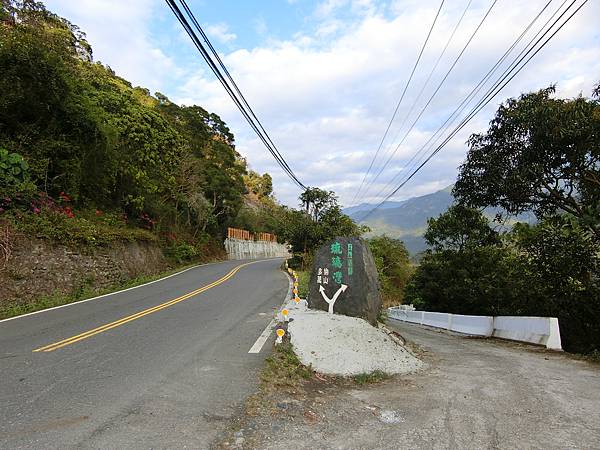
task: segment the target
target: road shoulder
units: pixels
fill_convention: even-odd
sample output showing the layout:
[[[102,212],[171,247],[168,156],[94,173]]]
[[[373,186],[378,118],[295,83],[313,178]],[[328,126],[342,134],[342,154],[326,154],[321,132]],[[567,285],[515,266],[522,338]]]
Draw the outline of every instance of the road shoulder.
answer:
[[[428,365],[425,370],[412,374],[361,384],[355,380],[331,378],[312,373],[308,376],[297,376],[288,383],[278,384],[264,372],[260,391],[246,401],[245,411],[230,424],[228,431],[218,443],[217,448],[383,448],[594,448],[600,435],[600,365],[575,360],[563,354],[518,344],[453,336],[416,327],[392,325],[407,341],[411,349]],[[292,374],[304,373],[292,365]],[[267,374],[273,371],[267,367]]]

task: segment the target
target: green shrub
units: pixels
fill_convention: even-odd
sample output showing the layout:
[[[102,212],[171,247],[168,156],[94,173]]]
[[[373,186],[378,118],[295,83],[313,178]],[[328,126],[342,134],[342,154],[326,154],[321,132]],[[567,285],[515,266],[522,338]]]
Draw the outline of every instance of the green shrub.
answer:
[[[16,153],[10,153],[4,148],[0,148],[0,187],[9,187],[16,188],[23,184],[28,182],[30,178],[29,173],[29,166],[22,156]]]
[[[24,213],[15,212],[8,216],[16,228],[27,235],[45,238],[68,245],[82,245],[90,247],[97,247],[106,246],[114,242],[153,241],[157,240],[156,236],[149,231],[138,228],[129,227],[122,223],[118,225],[110,225],[97,218],[88,218],[75,214],[72,218],[63,212],[43,209],[38,214],[29,212]]]
[[[198,251],[196,247],[184,242],[171,245],[167,250],[167,255],[171,257],[177,261],[177,263],[181,263],[188,262],[192,260],[198,256]]]
[[[600,349],[600,254],[598,244],[593,235],[564,216],[547,218],[535,226],[521,224],[515,227],[514,231],[505,237],[503,245],[465,245],[460,248],[448,248],[426,253],[405,291],[405,299],[419,309],[460,314],[489,315],[546,316],[558,318],[564,350],[581,353],[588,353]]]
[[[401,240],[395,239],[385,236],[368,239],[368,243],[375,260],[381,286],[381,291],[384,308],[397,305],[403,303],[404,290],[409,279],[413,271],[409,258],[409,254]]]

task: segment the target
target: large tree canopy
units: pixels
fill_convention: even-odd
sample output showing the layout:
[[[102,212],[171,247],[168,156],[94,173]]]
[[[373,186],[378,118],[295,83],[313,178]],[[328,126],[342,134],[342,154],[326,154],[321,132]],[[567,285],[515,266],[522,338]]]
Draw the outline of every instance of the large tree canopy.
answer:
[[[577,98],[568,100],[552,98],[555,88],[549,87],[538,92],[526,94],[517,99],[510,99],[499,108],[486,133],[473,135],[469,141],[470,149],[465,163],[461,166],[459,177],[454,189],[454,194],[461,202],[474,207],[495,206],[505,208],[511,215],[532,209],[539,218],[558,212],[571,213],[596,234],[600,235],[600,126],[600,102],[596,99]]]
[[[76,26],[50,12],[40,3],[29,0],[6,0],[0,3],[0,136],[0,147],[24,160],[31,181],[44,195],[56,198],[63,192],[79,207],[123,211],[134,217],[150,216],[163,220],[166,229],[171,229],[170,224],[183,224],[195,234],[211,225],[215,234],[236,216],[243,202],[246,162],[235,149],[233,135],[219,116],[198,106],[178,106],[161,93],[152,96],[147,89],[136,87],[118,76],[108,67],[92,61],[92,51],[83,34]],[[269,176],[264,174],[262,192],[270,193]],[[2,177],[0,184],[9,183]]]

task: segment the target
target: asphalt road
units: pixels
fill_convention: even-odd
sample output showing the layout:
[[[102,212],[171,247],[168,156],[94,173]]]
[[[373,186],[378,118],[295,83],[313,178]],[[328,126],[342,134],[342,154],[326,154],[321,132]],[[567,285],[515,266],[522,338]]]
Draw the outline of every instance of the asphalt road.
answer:
[[[285,299],[289,285],[287,276],[279,268],[283,259],[256,261],[235,271],[243,262],[233,261],[197,267],[161,281],[113,295],[0,323],[0,447],[14,449],[43,449],[90,448],[113,449],[136,448],[207,448],[241,406],[245,397],[256,389],[258,372],[268,351],[264,349],[259,355],[247,353]]]

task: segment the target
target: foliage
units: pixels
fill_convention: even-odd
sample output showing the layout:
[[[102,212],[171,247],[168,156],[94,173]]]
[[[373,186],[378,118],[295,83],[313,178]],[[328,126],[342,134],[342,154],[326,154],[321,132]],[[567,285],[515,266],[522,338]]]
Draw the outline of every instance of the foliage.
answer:
[[[495,246],[473,247],[460,251],[454,250],[428,251],[423,257],[418,267],[406,288],[405,303],[412,303],[416,308],[425,310],[460,314],[491,315],[515,315],[519,313],[514,308],[522,298],[523,288],[519,260],[506,248]]]
[[[412,303],[420,309],[461,314],[490,315],[522,315],[558,317],[564,348],[570,351],[587,352],[600,348],[600,263],[598,249],[590,235],[585,229],[575,227],[562,217],[554,217],[535,225],[520,224],[504,239],[504,245],[467,246],[461,250],[453,249],[443,249],[426,253],[407,287],[405,302]]]
[[[364,373],[352,376],[352,378],[357,385],[374,384],[378,383],[390,378],[390,375],[380,370],[376,370],[369,373]]]
[[[244,181],[249,191],[256,195],[259,198],[269,197],[272,195],[273,191],[272,177],[267,173],[266,173],[261,176],[257,172],[250,170],[247,175],[244,176]]]
[[[18,190],[23,190],[25,185],[30,181],[29,166],[22,156],[16,153],[9,153],[5,148],[0,148],[0,188],[5,192],[10,189]]]
[[[564,211],[579,219],[600,238],[600,100],[580,97],[569,100],[550,98],[556,89],[552,86],[538,92],[526,94],[517,99],[510,99],[499,108],[486,133],[472,135],[469,141],[470,149],[465,163],[461,166],[459,177],[454,189],[454,195],[462,202],[473,207],[500,206],[512,214],[533,210],[539,218]]]
[[[155,231],[166,230],[195,238],[207,231],[217,236],[238,213],[245,190],[243,177],[246,172],[246,163],[235,150],[233,135],[220,118],[198,106],[177,106],[159,92],[153,97],[146,89],[133,87],[107,67],[92,61],[92,51],[83,34],[76,26],[46,10],[40,2],[11,0],[2,2],[0,9],[3,19],[0,31],[0,146],[23,158],[18,164],[28,171],[31,184],[50,197],[58,197],[61,192],[68,193],[73,207],[124,211],[134,221],[151,222]],[[19,205],[12,197],[18,194],[23,196],[25,190],[22,185],[11,192],[11,208]],[[3,169],[6,158],[3,150],[0,165]],[[265,191],[268,175],[263,175]],[[6,184],[5,177],[0,177],[0,183]]]
[[[300,196],[301,206],[303,206],[307,214],[316,222],[320,219],[321,215],[330,208],[335,206],[338,204],[338,200],[333,191],[326,191],[316,187],[308,187]]]
[[[428,245],[437,251],[446,250],[450,249],[460,251],[464,250],[469,247],[473,247],[498,244],[499,240],[498,233],[491,228],[488,221],[480,211],[460,205],[453,205],[443,214],[436,218],[431,218],[427,220],[428,226],[424,236]]]
[[[381,292],[383,299],[383,308],[402,304],[405,289],[413,270],[409,257],[409,254],[401,240],[395,239],[385,236],[368,239],[368,243],[375,260],[381,285]]]
[[[306,299],[308,296],[309,290],[310,272],[306,271],[297,271],[298,279],[298,296],[303,299]]]
[[[527,304],[520,305],[523,314],[532,315],[544,315],[558,317],[565,348],[571,350],[586,353],[600,348],[600,252],[593,235],[586,229],[565,217],[549,217],[536,226],[518,225],[512,234],[512,243],[520,253],[524,268],[523,277],[530,300]]]
[[[194,258],[198,256],[198,250],[193,246],[184,242],[171,245],[167,250],[167,255],[173,258],[179,264],[193,260]]]
[[[573,100],[550,99],[553,87],[533,94],[527,94],[500,107],[486,134],[471,136],[470,150],[455,187],[455,193],[461,202],[436,219],[431,219],[425,236],[432,249],[427,251],[406,289],[406,301],[422,309],[463,314],[552,316],[558,317],[564,349],[577,352],[591,352],[600,348],[600,242],[597,225],[600,187],[597,183],[600,143],[598,130],[599,108],[597,102],[580,98]],[[532,208],[540,220],[536,225],[516,224],[512,230],[500,237],[489,225],[483,216],[468,205],[480,207],[499,206],[514,214]]]
[[[46,238],[64,244],[78,246],[97,247],[106,246],[115,242],[152,241],[157,241],[157,237],[149,231],[136,227],[128,226],[122,222],[118,225],[106,223],[99,219],[92,218],[90,214],[79,214],[75,217],[70,217],[63,212],[55,210],[42,209],[38,214],[16,212],[5,215],[13,224],[16,229],[28,235]]]

